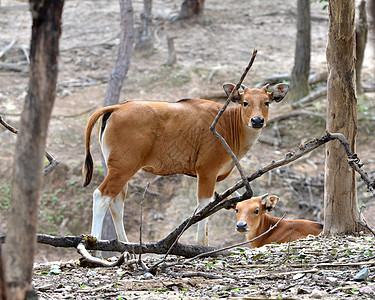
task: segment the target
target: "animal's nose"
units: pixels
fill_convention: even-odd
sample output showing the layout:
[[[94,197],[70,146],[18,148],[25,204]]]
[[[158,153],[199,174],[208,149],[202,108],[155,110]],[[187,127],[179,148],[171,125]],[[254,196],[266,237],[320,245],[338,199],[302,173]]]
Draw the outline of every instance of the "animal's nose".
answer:
[[[253,117],[251,120],[251,124],[253,128],[262,128],[264,124],[264,118],[257,116],[258,117]]]
[[[249,225],[245,222],[240,221],[236,223],[236,230],[240,232],[244,232],[247,231],[247,226]]]

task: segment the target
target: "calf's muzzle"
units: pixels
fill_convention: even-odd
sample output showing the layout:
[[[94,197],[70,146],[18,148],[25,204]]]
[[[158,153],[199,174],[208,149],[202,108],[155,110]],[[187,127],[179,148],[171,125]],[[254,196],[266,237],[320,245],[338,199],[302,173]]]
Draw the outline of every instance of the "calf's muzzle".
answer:
[[[258,116],[256,117],[251,118],[251,123],[252,127],[258,129],[263,128],[264,124],[264,118]]]
[[[247,228],[248,224],[246,222],[240,221],[236,223],[236,230],[240,232],[246,232],[247,230]]]

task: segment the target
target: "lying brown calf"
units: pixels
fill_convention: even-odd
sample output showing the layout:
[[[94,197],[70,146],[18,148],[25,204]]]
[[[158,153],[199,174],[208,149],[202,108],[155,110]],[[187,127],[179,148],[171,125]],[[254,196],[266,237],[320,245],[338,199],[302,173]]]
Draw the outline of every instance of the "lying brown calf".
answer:
[[[245,234],[248,241],[260,235],[266,231],[281,219],[265,213],[273,210],[279,200],[279,197],[273,195],[269,196],[267,194],[260,197],[255,197],[238,203],[233,207],[236,211],[237,221],[236,226],[236,230],[241,233]],[[303,238],[311,234],[316,236],[322,231],[323,225],[319,223],[301,219],[297,220],[290,220],[282,219],[278,226],[262,237],[250,243],[251,248],[260,247],[266,244],[275,243],[279,243],[277,244],[288,242],[289,240],[294,241],[298,239]]]

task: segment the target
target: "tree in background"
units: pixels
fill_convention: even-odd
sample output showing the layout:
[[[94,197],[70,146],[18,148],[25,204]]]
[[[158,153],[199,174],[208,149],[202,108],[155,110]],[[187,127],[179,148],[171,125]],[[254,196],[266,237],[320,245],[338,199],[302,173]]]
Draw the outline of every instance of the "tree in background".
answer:
[[[143,53],[147,53],[151,54],[153,49],[153,39],[151,30],[152,18],[152,0],[143,0],[144,7],[142,12],[141,15],[141,26],[140,31],[137,36],[138,36],[136,45],[135,46],[135,50],[138,51],[142,51]]]
[[[349,142],[352,152],[355,153],[356,147],[357,117],[357,102],[355,88],[355,5],[354,1],[338,0],[330,0],[328,5],[329,17],[328,40],[326,53],[328,68],[328,89],[327,96],[328,100],[327,113],[327,130],[332,133],[342,133]],[[356,194],[356,184],[354,171],[349,166],[346,157],[345,151],[338,141],[333,141],[326,145],[325,179],[324,194],[324,235],[344,233],[349,234],[358,231],[358,215],[359,211]]]
[[[367,41],[367,37],[368,27],[366,11],[366,1],[362,0],[359,6],[359,11],[358,18],[356,26],[356,59],[356,89],[357,95],[363,94],[363,88],[361,82],[361,74],[364,57],[364,54]]]
[[[46,141],[48,126],[55,99],[58,67],[58,58],[59,40],[61,32],[61,18],[64,0],[49,1],[45,0],[30,0],[30,9],[32,17],[32,33],[30,51],[30,76],[28,90],[21,117],[20,130],[17,139],[13,167],[11,194],[11,200],[9,208],[7,238],[4,250],[5,277],[7,282],[9,299],[15,300],[20,299],[24,300],[31,289],[32,270],[36,243],[36,232],[39,200],[41,187],[45,145]]]
[[[198,16],[202,14],[204,10],[204,0],[184,0],[181,6],[181,9],[179,14],[178,19],[189,18],[194,16]]]
[[[120,93],[127,73],[130,66],[133,49],[134,39],[134,31],[133,8],[131,0],[119,0],[120,4],[121,23],[120,21],[121,30],[120,43],[117,58],[113,69],[110,75],[103,106],[107,106],[114,105],[119,103]],[[113,222],[109,210],[107,210],[103,225],[102,234],[103,239],[116,239],[116,234]],[[102,157],[102,164],[105,176],[107,172],[106,164]]]
[[[291,101],[295,101],[300,99],[309,94],[310,89],[308,79],[309,79],[310,67],[311,38],[311,27],[310,4],[310,0],[298,0],[297,9],[297,32],[295,52],[295,63],[292,71],[291,78],[291,88],[289,92],[288,97]]]

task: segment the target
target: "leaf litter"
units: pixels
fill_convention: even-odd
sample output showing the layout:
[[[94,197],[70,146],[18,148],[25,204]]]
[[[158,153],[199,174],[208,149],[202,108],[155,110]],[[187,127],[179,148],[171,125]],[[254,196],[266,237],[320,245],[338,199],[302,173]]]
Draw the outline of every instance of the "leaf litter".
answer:
[[[374,281],[375,257],[374,238],[362,234],[358,236],[315,237],[311,236],[294,242],[277,245],[273,244],[254,249],[248,248],[233,249],[230,256],[197,259],[188,264],[180,264],[163,270],[162,266],[156,274],[147,273],[141,269],[130,269],[124,266],[107,268],[80,268],[78,260],[35,263],[33,275],[33,285],[40,299],[210,299],[214,298],[245,299],[363,299],[375,299],[375,285]],[[144,257],[145,265],[151,265],[160,259],[156,256]],[[165,263],[169,264],[178,260],[183,261],[181,257],[170,256]]]

